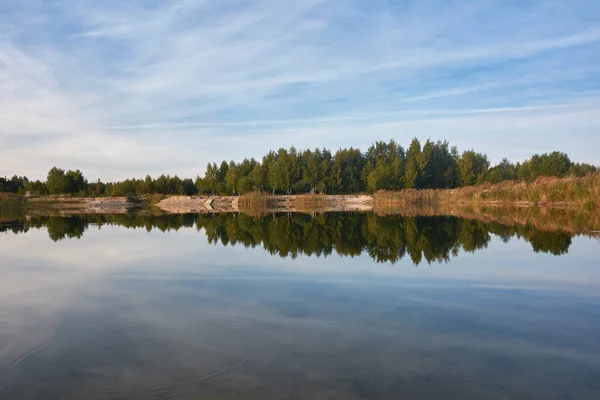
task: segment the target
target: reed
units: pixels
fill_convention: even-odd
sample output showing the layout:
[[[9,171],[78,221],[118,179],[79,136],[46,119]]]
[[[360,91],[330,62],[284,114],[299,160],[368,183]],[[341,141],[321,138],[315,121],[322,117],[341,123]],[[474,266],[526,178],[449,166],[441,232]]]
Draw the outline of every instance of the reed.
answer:
[[[25,213],[27,206],[27,199],[23,196],[11,193],[0,193],[0,223],[4,223],[8,221],[16,220],[23,217]]]
[[[27,203],[27,199],[23,196],[11,193],[0,193],[0,210],[4,211],[25,208]]]
[[[268,196],[256,191],[250,192],[243,195],[238,198],[238,207],[244,210],[248,210],[267,209],[268,205]]]
[[[375,207],[374,212],[380,216],[401,215],[407,217],[430,216],[452,216],[470,220],[475,220],[487,223],[497,223],[508,226],[530,226],[542,231],[564,231],[573,234],[588,234],[592,232],[600,231],[600,212],[577,207],[553,207],[543,206],[537,207],[497,204],[485,205],[481,204],[451,203],[438,203],[436,204],[410,205],[399,207]]]
[[[454,189],[404,190],[395,192],[379,191],[374,196],[374,206],[382,208],[395,206],[420,205],[438,203],[514,204],[577,206],[591,211],[600,205],[600,172],[586,177],[569,177],[565,178],[541,177],[531,183],[515,181],[507,181],[496,184],[485,184]]]

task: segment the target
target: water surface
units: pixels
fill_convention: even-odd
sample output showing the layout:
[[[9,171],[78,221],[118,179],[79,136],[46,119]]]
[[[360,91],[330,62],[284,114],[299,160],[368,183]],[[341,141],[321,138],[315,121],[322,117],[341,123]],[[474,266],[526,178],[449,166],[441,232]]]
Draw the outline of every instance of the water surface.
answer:
[[[162,216],[132,215],[107,216],[37,217],[1,225],[0,241],[0,399],[440,399],[600,399],[600,241],[592,236],[575,236],[564,231],[541,231],[527,225],[509,226],[451,217],[382,217],[371,214],[269,215],[257,218],[234,214]]]

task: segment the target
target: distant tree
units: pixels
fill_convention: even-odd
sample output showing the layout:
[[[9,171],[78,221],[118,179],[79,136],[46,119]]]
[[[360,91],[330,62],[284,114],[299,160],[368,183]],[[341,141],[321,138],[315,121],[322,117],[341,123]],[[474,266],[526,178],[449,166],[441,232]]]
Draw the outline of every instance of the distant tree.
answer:
[[[39,180],[35,180],[37,181],[32,181],[28,182],[25,186],[25,190],[30,192],[37,196],[41,196],[49,194],[46,184],[46,183]]]
[[[216,192],[219,194],[225,194],[226,188],[225,181],[228,169],[229,169],[229,165],[226,161],[222,161],[218,170],[216,184]]]
[[[88,184],[87,180],[79,169],[74,171],[70,170],[65,173],[65,177],[67,182],[67,186],[65,192],[71,194],[81,194],[81,195],[85,194]]]
[[[467,150],[469,151],[464,151],[457,164],[458,168],[458,175],[460,186],[469,186],[484,182],[486,176],[489,168],[489,162],[486,155],[478,153],[473,150]]]
[[[332,193],[332,184],[331,173],[333,161],[333,157],[331,153],[328,149],[323,148],[321,151],[321,171],[319,181],[317,185],[317,191],[321,193]]]
[[[156,193],[165,194],[169,194],[169,179],[166,175],[162,174],[154,181],[153,186]]]
[[[561,177],[565,177],[571,167],[572,163],[567,154],[557,151],[547,154],[543,154],[540,158],[540,175],[549,176]]]
[[[302,180],[309,187],[309,191],[313,193],[317,191],[318,185],[321,178],[322,173],[321,169],[322,157],[320,150],[318,148],[313,151],[309,149],[302,153]]]
[[[250,190],[258,190],[262,189],[265,190],[267,186],[267,181],[265,172],[266,168],[262,165],[260,163],[256,162],[252,170],[248,176],[248,185],[250,188]]]
[[[53,167],[48,173],[47,177],[46,184],[49,194],[66,194],[69,187],[69,182],[67,178],[66,174],[64,170],[56,167]]]
[[[106,194],[106,186],[108,186],[99,179],[96,182],[88,183],[88,187],[87,192],[88,195],[93,197],[102,196]]]
[[[457,184],[457,161],[453,153],[455,151],[449,148],[449,143],[445,141],[432,142],[428,140],[423,149],[423,162],[421,168],[421,187],[430,188],[454,188]]]
[[[257,164],[256,160],[254,158],[250,159],[245,158],[241,163],[237,164],[236,168],[237,170],[237,175],[236,190],[238,194],[244,194],[250,192],[254,186],[251,180],[250,176]]]
[[[265,184],[267,190],[272,191],[273,195],[277,189],[278,183],[277,158],[277,154],[273,151],[270,151],[262,158],[261,179]]]
[[[151,176],[147,175],[144,180],[141,186],[141,192],[146,194],[155,193],[154,182]]]
[[[227,171],[225,175],[225,189],[227,194],[234,195],[236,194],[238,180],[239,180],[237,164],[233,161],[231,161],[228,166]]]
[[[527,160],[518,166],[516,174],[518,179],[526,181],[532,181],[541,176],[545,176],[564,177],[574,170],[573,165],[567,154],[556,151],[555,152],[542,154],[535,154],[528,160]]]
[[[595,173],[599,171],[597,167],[593,165],[584,163],[572,163],[568,173],[570,175],[581,177],[585,176],[589,174]]]
[[[363,157],[363,167],[361,173],[362,186],[369,192],[374,192],[381,189],[392,190],[397,190],[403,187],[405,171],[405,153],[403,148],[397,144],[393,139],[387,143],[383,142],[377,142],[371,146]]]
[[[182,194],[189,196],[190,196],[194,195],[198,193],[198,190],[193,180],[189,178],[188,178],[181,180]]]
[[[336,152],[333,158],[330,176],[331,188],[334,193],[353,193],[362,191],[361,176],[361,172],[363,165],[362,153],[358,149],[350,148],[348,149],[341,149]]]
[[[499,183],[503,181],[510,180],[515,180],[517,177],[517,167],[508,160],[509,159],[504,158],[501,162],[489,170],[488,175],[487,173],[486,181],[492,183]]]
[[[414,138],[411,143],[406,153],[405,182],[405,188],[417,188],[420,181],[420,165],[419,161],[422,158],[421,153],[421,145],[418,139]]]
[[[21,194],[25,192],[25,188],[29,182],[28,178],[24,176],[19,176],[15,175],[10,179],[5,178],[0,178],[0,192],[19,193]]]

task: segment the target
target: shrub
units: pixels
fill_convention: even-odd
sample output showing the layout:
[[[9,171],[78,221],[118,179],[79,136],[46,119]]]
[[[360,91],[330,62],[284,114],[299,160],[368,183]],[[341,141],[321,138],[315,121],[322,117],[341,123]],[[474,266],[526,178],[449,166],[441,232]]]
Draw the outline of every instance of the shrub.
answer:
[[[134,204],[140,204],[142,201],[142,199],[138,196],[132,193],[128,193],[126,197],[127,198],[127,202]]]

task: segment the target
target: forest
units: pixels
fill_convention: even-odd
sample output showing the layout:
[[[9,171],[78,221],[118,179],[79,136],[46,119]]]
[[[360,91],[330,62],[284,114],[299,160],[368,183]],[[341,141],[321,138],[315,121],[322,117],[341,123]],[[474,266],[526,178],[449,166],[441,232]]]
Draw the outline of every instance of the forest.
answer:
[[[403,189],[437,189],[454,188],[486,183],[498,183],[511,180],[531,182],[542,176],[564,177],[569,176],[582,177],[599,171],[595,165],[572,162],[568,155],[559,151],[534,155],[529,159],[515,163],[505,159],[496,165],[491,165],[487,155],[469,149],[460,153],[456,147],[451,147],[447,141],[428,141],[423,144],[415,137],[406,149],[393,140],[387,142],[379,141],[371,145],[366,152],[353,148],[343,148],[333,153],[329,149],[298,150],[294,147],[270,151],[259,160],[252,158],[237,162],[208,163],[203,177],[198,175],[195,179],[164,175],[154,178],[147,176],[143,179],[134,178],[116,182],[88,181],[80,170],[66,170],[55,167],[50,170],[45,181],[33,181],[23,176],[0,178],[0,191],[23,194],[29,192],[34,195],[119,196],[152,194],[181,195],[211,194],[216,195],[241,195],[254,191],[258,191],[276,194],[297,194],[312,193],[331,194],[372,193],[382,190],[396,191]]]

